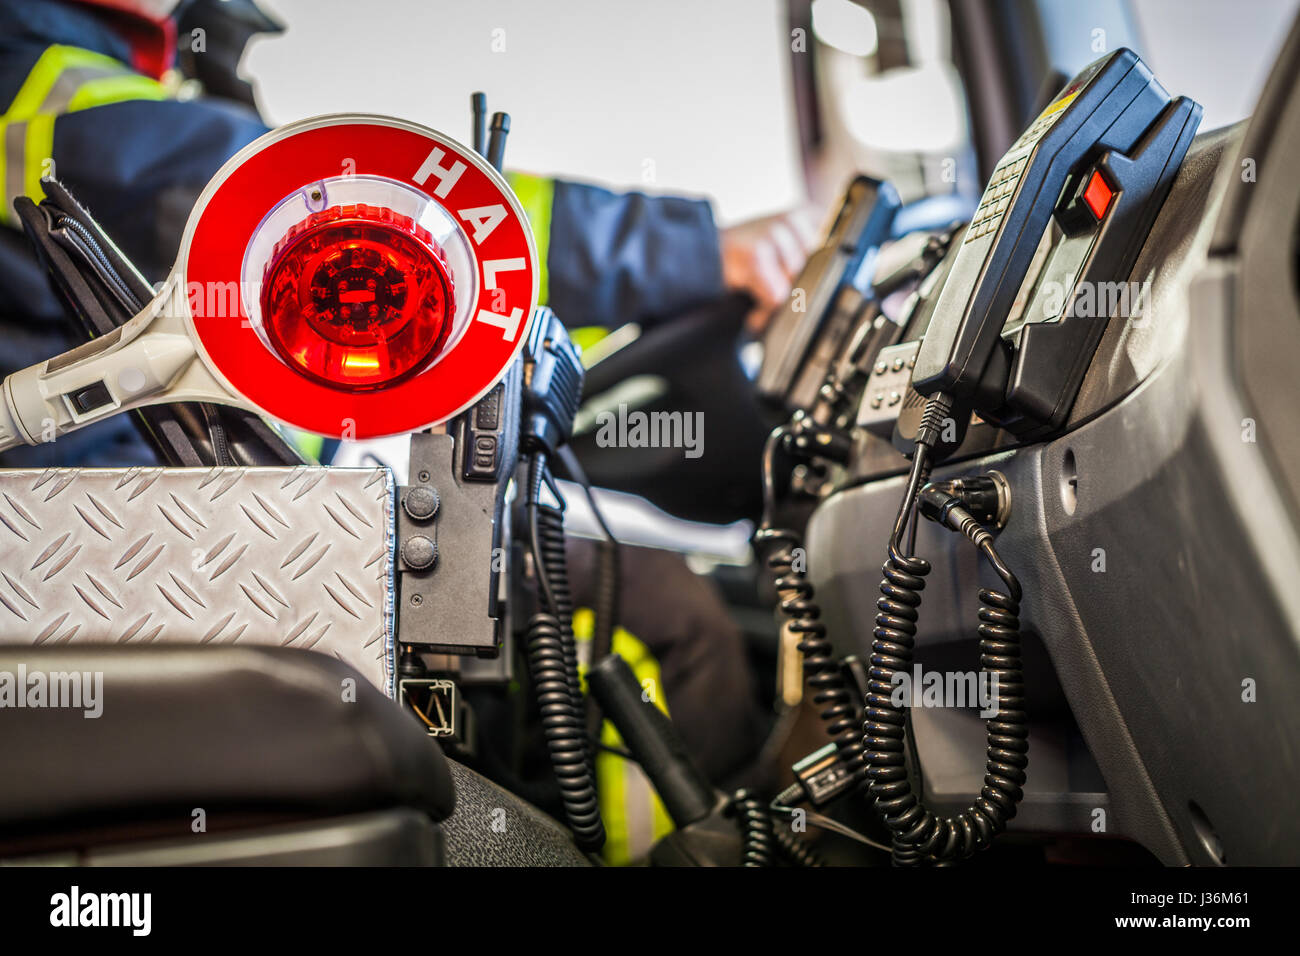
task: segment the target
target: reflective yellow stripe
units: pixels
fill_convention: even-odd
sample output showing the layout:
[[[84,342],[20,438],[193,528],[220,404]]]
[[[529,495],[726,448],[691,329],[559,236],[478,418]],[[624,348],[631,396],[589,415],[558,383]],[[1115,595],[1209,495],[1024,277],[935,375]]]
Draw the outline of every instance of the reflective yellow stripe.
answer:
[[[56,44],[47,48],[38,59],[6,112],[5,119],[29,117],[40,111],[53,111],[47,102],[63,74],[70,70],[96,70],[106,72],[130,72],[129,67],[113,58],[84,49]]]
[[[70,46],[52,45],[42,53],[0,121],[0,186],[3,190],[3,202],[0,206],[0,221],[14,225],[13,202],[19,195],[27,195],[37,202],[44,197],[41,178],[56,175],[52,157],[55,119],[61,114],[123,101],[167,98],[166,88],[155,81],[135,73],[125,64],[105,55]]]
[[[540,268],[539,285],[539,304],[547,304],[549,300],[548,263],[551,216],[554,193],[554,179],[517,172],[508,172],[507,178],[527,216],[534,234]]]
[[[40,181],[46,175],[53,174],[53,155],[54,116],[49,114],[37,114],[27,121],[24,143],[26,161],[23,166],[23,176],[24,194],[39,202],[45,195]],[[6,209],[11,212],[14,196],[6,196]]]
[[[282,425],[281,430],[282,436],[288,440],[298,451],[316,462],[320,462],[325,440],[322,436],[288,427]]]
[[[89,108],[127,101],[146,100],[161,100],[169,98],[168,92],[159,82],[139,74],[106,77],[88,82],[79,88],[68,104],[67,112],[73,112]]]
[[[602,848],[602,855],[606,862],[612,865],[626,865],[632,861],[631,843],[626,812],[627,799],[624,769],[625,761],[612,754],[602,750],[597,753],[595,761],[596,780],[599,806],[606,833],[606,841]],[[601,743],[608,747],[622,747],[622,741],[611,723],[605,720],[601,730]]]
[[[603,750],[596,754],[595,765],[599,803],[606,830],[606,842],[602,851],[605,861],[612,865],[628,865],[645,856],[655,842],[673,830],[674,826],[660,797],[638,766],[615,753]],[[668,711],[659,664],[646,645],[624,629],[615,627],[611,650],[624,658],[640,683],[653,694],[654,703],[667,715]],[[580,642],[590,642],[594,629],[594,612],[589,608],[579,608],[573,614],[574,637]],[[601,727],[601,742],[607,747],[621,750],[626,748],[613,724],[606,720]],[[585,691],[586,667],[583,663],[579,669]],[[648,804],[649,820],[643,819]]]
[[[588,350],[609,335],[609,329],[598,326],[586,326],[568,330],[572,342],[582,351]]]

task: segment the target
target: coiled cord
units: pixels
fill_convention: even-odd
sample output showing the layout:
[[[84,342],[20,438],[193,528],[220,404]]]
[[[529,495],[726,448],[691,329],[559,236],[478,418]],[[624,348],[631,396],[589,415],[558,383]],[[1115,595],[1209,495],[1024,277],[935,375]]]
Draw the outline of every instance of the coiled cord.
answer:
[[[765,556],[765,565],[774,573],[774,586],[782,597],[779,607],[788,620],[790,630],[799,637],[798,649],[802,656],[805,681],[812,691],[812,699],[820,717],[846,764],[860,781],[863,773],[863,742],[859,731],[861,712],[837,661],[810,582],[795,555],[803,550],[801,537],[792,530],[774,528],[773,459],[775,452],[789,431],[783,427],[773,431],[765,446],[763,464],[765,505],[763,523],[754,536],[755,544]]]
[[[571,479],[581,485],[589,507],[602,532],[602,538],[598,545],[596,573],[596,595],[593,603],[594,617],[589,659],[594,663],[604,660],[612,651],[612,640],[620,605],[620,584],[621,566],[620,545],[604,516],[590,482],[571,446],[565,445],[558,448],[558,454]],[[589,697],[586,702],[586,717],[590,740],[598,740],[601,732],[602,716],[593,699]]]
[[[541,714],[542,727],[553,769],[559,784],[565,813],[578,845],[585,850],[597,850],[604,843],[604,832],[588,765],[585,722],[573,706],[567,679],[562,629],[557,618],[547,613],[537,613],[530,620],[527,638],[529,666]]]
[[[576,643],[572,629],[573,598],[568,581],[562,511],[540,504],[536,508],[535,530],[538,535],[535,554],[538,564],[549,585],[549,604],[561,630],[566,679],[575,709],[581,713],[584,708],[578,669]]]
[[[730,810],[739,819],[742,835],[742,865],[746,867],[768,867],[773,865],[777,839],[768,805],[753,790],[743,789],[733,795]]]
[[[778,607],[787,619],[789,629],[799,637],[798,649],[802,656],[805,682],[812,692],[812,701],[829,735],[835,743],[845,763],[860,781],[863,771],[863,741],[859,731],[861,714],[835,656],[819,607],[814,598],[814,589],[796,560],[796,552],[802,550],[801,538],[791,530],[762,528],[755,535],[756,543],[775,548],[765,557],[766,566],[774,573],[774,586],[783,596]]]
[[[545,457],[537,453],[530,462],[528,507],[532,549],[544,608],[530,618],[527,639],[529,668],[541,713],[543,733],[560,789],[565,813],[578,846],[587,852],[599,849],[606,839],[600,815],[593,769],[593,755],[587,732],[577,664],[576,642],[572,630],[572,600],[565,561],[562,511],[540,504],[540,489],[547,476]]]
[[[1028,725],[1025,712],[1018,615],[1021,590],[1018,581],[994,551],[990,534],[957,508],[955,527],[974,543],[1007,585],[1007,592],[980,589],[979,627],[981,672],[997,680],[997,715],[987,721],[987,758],[985,782],[977,801],[955,817],[941,818],[928,809],[913,790],[907,774],[905,747],[907,707],[893,705],[894,674],[910,672],[924,579],[931,569],[928,561],[903,552],[902,541],[921,487],[929,472],[929,447],[918,441],[906,492],[890,540],[875,625],[863,737],[868,788],[879,814],[894,837],[894,862],[901,865],[961,860],[988,846],[1015,814],[1026,777]]]
[[[798,838],[786,827],[778,823],[773,825],[773,832],[779,848],[783,856],[792,864],[797,867],[810,868],[821,868],[825,866],[824,862],[814,849]]]

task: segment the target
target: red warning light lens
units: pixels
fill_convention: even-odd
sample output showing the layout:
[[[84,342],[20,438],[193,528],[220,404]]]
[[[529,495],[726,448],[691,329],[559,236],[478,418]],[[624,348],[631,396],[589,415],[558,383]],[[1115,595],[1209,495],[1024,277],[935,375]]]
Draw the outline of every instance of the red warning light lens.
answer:
[[[286,363],[322,383],[352,391],[388,386],[427,367],[447,340],[454,312],[453,284],[444,253],[429,233],[410,218],[383,207],[357,203],[324,209],[292,226],[274,248],[263,277],[260,307],[267,340]]]

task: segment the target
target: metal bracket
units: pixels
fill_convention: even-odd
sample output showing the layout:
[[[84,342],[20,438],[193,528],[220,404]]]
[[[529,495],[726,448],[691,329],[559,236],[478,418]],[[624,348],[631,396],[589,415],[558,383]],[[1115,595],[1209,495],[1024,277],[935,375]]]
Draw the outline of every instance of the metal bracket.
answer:
[[[507,545],[503,540],[505,497],[516,459],[519,424],[520,365],[516,364],[502,381],[480,401],[449,424],[447,433],[413,433],[410,443],[409,485],[398,488],[397,531],[398,643],[422,652],[496,657],[501,643],[504,612],[499,579],[506,566]]]

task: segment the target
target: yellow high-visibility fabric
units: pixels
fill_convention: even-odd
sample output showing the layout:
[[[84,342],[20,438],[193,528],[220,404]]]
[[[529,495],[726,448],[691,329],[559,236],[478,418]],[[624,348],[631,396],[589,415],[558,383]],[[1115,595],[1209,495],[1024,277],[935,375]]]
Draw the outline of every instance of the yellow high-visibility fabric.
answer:
[[[136,73],[123,62],[92,51],[64,45],[51,45],[41,54],[0,121],[0,187],[4,192],[0,213],[0,222],[17,226],[12,203],[21,194],[40,202],[44,195],[41,179],[57,175],[53,158],[54,126],[59,115],[125,101],[166,99],[170,94],[161,83]]]
[[[548,259],[552,208],[554,193],[554,179],[518,172],[508,172],[507,178],[529,221],[534,236],[539,266],[539,306],[548,303]]]
[[[616,753],[603,749],[597,752],[595,763],[599,804],[606,831],[606,841],[601,854],[610,865],[627,865],[645,857],[656,841],[672,831],[674,825],[659,796],[639,766]],[[623,657],[652,701],[667,715],[668,709],[663,690],[659,664],[645,644],[623,629],[615,627],[611,650]],[[594,629],[594,612],[589,608],[579,608],[573,614],[573,627],[576,640],[581,643],[590,642]],[[626,747],[613,724],[606,720],[601,727],[601,742],[605,747],[623,751]],[[586,689],[586,664],[580,664],[580,672],[584,693]]]

